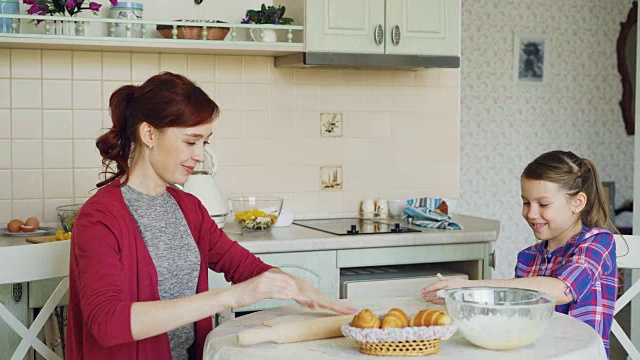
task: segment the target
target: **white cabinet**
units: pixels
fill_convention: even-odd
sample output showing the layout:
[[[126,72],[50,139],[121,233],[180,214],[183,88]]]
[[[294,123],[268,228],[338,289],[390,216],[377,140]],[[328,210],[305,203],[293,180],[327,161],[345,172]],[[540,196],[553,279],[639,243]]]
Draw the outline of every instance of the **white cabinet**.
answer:
[[[275,266],[288,273],[305,280],[332,298],[338,298],[338,286],[337,284],[339,271],[336,264],[336,251],[313,251],[311,252],[299,252],[264,254],[257,254],[261,260],[270,265]],[[273,300],[264,300],[257,303],[241,309],[233,309],[234,312],[239,312],[259,310],[293,304],[295,301]],[[209,282],[210,288],[217,288],[230,285],[224,278],[222,274],[218,274],[211,272],[209,274]]]
[[[384,43],[377,44],[375,39],[376,29],[382,30],[385,22],[385,0],[307,0],[305,11],[305,51],[374,53],[384,54]],[[383,33],[378,35],[382,37]]]
[[[450,56],[460,56],[460,0],[307,0],[305,4],[305,52],[332,52]]]
[[[386,53],[391,54],[449,55],[460,56],[460,17],[461,9],[459,0],[386,0],[386,17],[385,21],[386,37]],[[396,43],[393,38],[397,34],[400,40]]]

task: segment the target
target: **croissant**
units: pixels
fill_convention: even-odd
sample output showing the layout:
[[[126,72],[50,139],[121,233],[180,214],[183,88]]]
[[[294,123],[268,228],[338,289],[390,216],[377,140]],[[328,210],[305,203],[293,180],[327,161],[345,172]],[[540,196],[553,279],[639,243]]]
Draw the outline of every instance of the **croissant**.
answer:
[[[376,315],[370,310],[366,308],[362,310],[356,315],[355,315],[351,323],[351,326],[359,328],[380,328],[380,321]]]
[[[429,326],[448,325],[452,323],[452,320],[448,314],[444,311],[436,309],[424,309],[413,315],[410,321],[410,326]]]
[[[404,311],[398,308],[393,308],[382,318],[381,328],[401,328],[409,326],[409,321],[408,317]]]

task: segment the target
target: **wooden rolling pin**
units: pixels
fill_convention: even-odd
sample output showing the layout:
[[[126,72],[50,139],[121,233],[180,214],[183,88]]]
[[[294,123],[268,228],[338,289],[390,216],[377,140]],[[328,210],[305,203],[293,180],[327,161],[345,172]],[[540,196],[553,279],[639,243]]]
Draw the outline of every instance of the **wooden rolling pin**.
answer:
[[[242,345],[251,345],[271,341],[277,343],[287,343],[329,338],[338,337],[343,336],[341,329],[341,325],[351,321],[354,315],[342,315],[315,319],[285,323],[279,324],[269,328],[261,328],[244,330],[237,334],[238,343]]]

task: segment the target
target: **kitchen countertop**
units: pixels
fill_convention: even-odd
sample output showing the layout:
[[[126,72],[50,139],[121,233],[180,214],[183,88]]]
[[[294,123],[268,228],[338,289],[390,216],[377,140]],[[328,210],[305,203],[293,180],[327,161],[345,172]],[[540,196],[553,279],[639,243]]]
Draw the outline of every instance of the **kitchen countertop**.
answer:
[[[430,229],[409,225],[401,220],[403,226],[411,227],[422,231],[417,232],[398,234],[378,234],[347,236],[335,235],[311,229],[293,224],[288,227],[274,228],[269,232],[261,232],[242,235],[234,222],[227,222],[223,230],[233,239],[252,252],[261,254],[300,251],[311,251],[384,247],[430,245],[464,243],[472,243],[493,242],[497,239],[500,228],[500,221],[464,215],[453,215],[453,220],[462,225],[464,230],[452,230]],[[3,234],[0,238],[0,247],[6,246],[29,245],[25,237],[14,237]],[[392,224],[399,220],[387,219],[386,221]]]
[[[279,228],[274,228],[269,232],[251,233],[243,236],[235,223],[226,223],[224,229],[230,238],[237,241],[252,252],[259,254],[298,251],[310,251],[367,248],[403,246],[435,245],[443,244],[493,242],[497,240],[500,228],[500,221],[464,215],[453,215],[453,220],[463,226],[463,230],[451,230],[433,229],[410,225],[402,220],[387,219],[383,221],[392,223],[399,222],[404,226],[422,231],[398,234],[370,234],[343,236],[326,233],[293,224],[289,227]]]

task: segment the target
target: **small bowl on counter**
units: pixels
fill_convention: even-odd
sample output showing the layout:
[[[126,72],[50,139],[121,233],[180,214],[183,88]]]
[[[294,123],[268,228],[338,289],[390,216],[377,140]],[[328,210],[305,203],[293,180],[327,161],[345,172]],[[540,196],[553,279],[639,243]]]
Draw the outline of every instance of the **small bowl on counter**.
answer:
[[[244,196],[240,197],[229,198],[229,203],[232,213],[233,219],[240,229],[242,233],[251,232],[270,231],[276,223],[282,210],[283,198],[264,196]]]
[[[82,206],[82,204],[73,204],[71,205],[67,205],[61,206],[56,208],[57,214],[58,219],[60,220],[62,229],[66,233],[72,232],[73,227],[76,219],[76,217]]]

